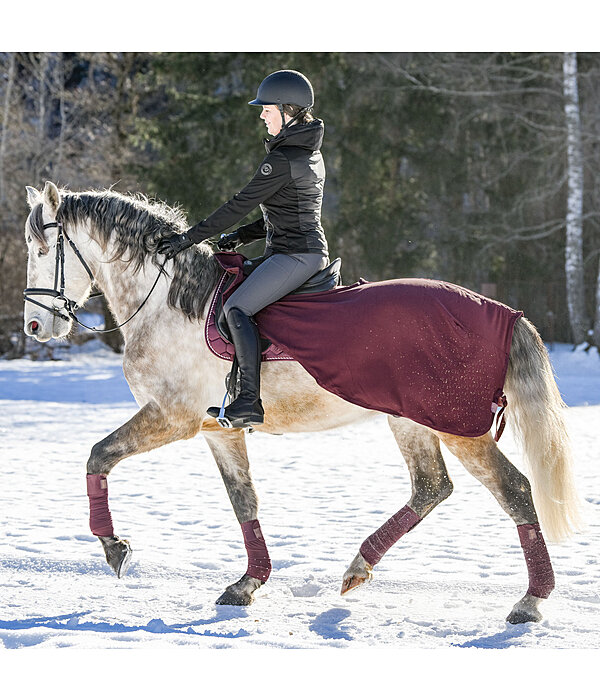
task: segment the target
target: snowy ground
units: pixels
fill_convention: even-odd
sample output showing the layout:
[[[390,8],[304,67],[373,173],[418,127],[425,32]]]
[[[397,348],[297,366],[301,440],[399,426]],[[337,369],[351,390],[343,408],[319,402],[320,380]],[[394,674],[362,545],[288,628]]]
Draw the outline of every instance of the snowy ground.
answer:
[[[92,343],[60,362],[0,361],[1,466],[0,471],[0,641],[5,648],[150,649],[308,649],[331,648],[354,649],[596,649],[600,648],[600,477],[597,433],[600,426],[600,357],[558,345],[551,355],[561,390],[569,406],[567,417],[574,443],[578,483],[588,506],[589,529],[564,545],[550,545],[558,586],[544,608],[543,623],[509,626],[504,618],[527,588],[527,574],[515,528],[488,492],[445,451],[445,455],[455,493],[387,554],[376,568],[374,582],[342,598],[339,594],[342,575],[364,538],[407,502],[410,478],[383,417],[338,431],[290,436],[250,435],[248,445],[255,481],[261,500],[260,519],[273,562],[273,574],[249,609],[214,605],[215,599],[246,570],[242,537],[216,468],[201,436],[120,463],[110,477],[111,506],[116,533],[131,540],[135,555],[128,575],[120,581],[110,572],[97,539],[89,532],[84,468],[91,446],[130,417],[136,410],[116,356]],[[520,459],[508,431],[499,443],[518,466]]]

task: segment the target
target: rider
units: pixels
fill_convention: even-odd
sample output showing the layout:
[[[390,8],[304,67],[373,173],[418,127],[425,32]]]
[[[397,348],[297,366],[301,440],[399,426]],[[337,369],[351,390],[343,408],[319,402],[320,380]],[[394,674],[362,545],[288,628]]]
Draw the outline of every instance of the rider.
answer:
[[[230,233],[221,235],[217,246],[222,250],[234,250],[237,246],[266,238],[264,260],[226,301],[224,309],[241,372],[241,390],[239,396],[225,408],[225,414],[234,428],[263,423],[264,413],[260,396],[261,345],[258,330],[253,318],[257,312],[291,292],[329,264],[327,243],[321,223],[321,208],[325,175],[324,163],[320,151],[324,130],[323,122],[311,115],[314,99],[313,87],[304,75],[294,70],[281,70],[267,76],[259,86],[256,98],[248,104],[262,106],[261,116],[272,139],[264,139],[267,154],[251,180],[243,189],[205,219],[182,234],[177,234],[161,241],[157,250],[169,258],[195,243],[199,243],[228,229],[260,204],[263,217]],[[207,412],[217,418],[220,409],[212,406]]]

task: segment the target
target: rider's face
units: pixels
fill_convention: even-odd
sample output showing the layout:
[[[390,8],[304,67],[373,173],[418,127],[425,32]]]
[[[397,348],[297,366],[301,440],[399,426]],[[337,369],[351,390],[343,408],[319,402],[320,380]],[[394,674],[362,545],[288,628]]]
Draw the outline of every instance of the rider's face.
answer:
[[[276,136],[281,131],[282,123],[281,113],[276,105],[264,105],[261,113],[260,118],[264,120],[268,133],[272,136]]]

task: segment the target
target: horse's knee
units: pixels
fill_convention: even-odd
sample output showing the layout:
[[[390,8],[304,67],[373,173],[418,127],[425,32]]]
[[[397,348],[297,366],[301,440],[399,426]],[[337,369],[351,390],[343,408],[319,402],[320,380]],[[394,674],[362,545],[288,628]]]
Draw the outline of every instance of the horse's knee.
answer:
[[[531,486],[528,478],[512,465],[511,468],[504,476],[502,494],[498,499],[505,510],[515,522],[518,525],[537,521],[537,516],[533,500]]]
[[[114,459],[111,459],[110,441],[107,437],[93,446],[87,463],[87,474],[108,474],[114,465]]]
[[[430,493],[431,497],[432,508],[438,505],[449,497],[452,493],[454,489],[453,484],[447,472],[445,471],[436,475],[435,478],[430,480],[431,489]]]
[[[426,515],[438,505],[450,496],[453,490],[453,485],[451,480],[445,469],[433,471],[411,470],[411,474],[413,487],[413,492],[409,504],[412,509],[422,518]]]
[[[448,498],[452,494],[454,487],[452,482],[448,474],[446,473],[443,478],[438,491],[435,505],[437,505]]]
[[[444,500],[450,496],[453,490],[453,485],[448,474],[440,448],[439,437],[429,429],[405,419],[389,418],[388,421],[398,445],[404,457],[410,473],[412,486],[412,495],[408,505],[422,518]]]
[[[450,496],[453,490],[453,484],[447,471],[438,443],[433,448],[408,465],[411,477],[413,492],[412,498],[415,511],[422,517]]]

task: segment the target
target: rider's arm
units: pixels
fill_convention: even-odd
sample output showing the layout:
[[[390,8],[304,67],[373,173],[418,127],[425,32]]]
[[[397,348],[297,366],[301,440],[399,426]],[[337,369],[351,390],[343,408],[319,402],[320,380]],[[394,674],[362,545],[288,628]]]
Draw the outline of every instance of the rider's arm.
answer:
[[[266,231],[264,218],[262,216],[261,218],[247,225],[239,227],[237,231],[241,243],[246,244],[266,237]]]
[[[267,155],[250,182],[239,192],[205,219],[188,230],[187,234],[194,243],[198,243],[226,230],[243,218],[261,203],[268,199],[291,180],[291,175],[289,161],[284,155],[275,151]]]

